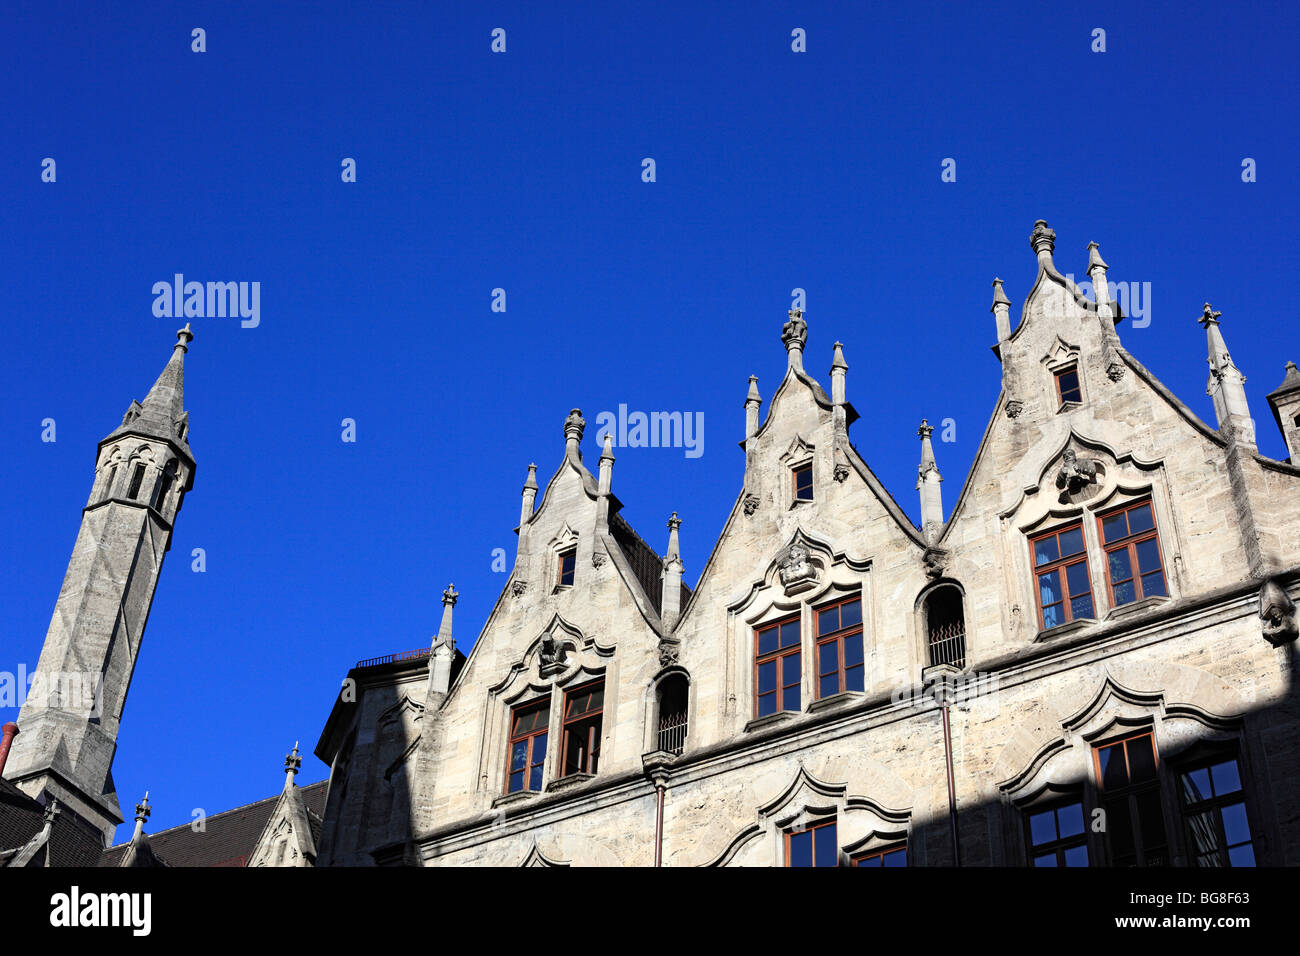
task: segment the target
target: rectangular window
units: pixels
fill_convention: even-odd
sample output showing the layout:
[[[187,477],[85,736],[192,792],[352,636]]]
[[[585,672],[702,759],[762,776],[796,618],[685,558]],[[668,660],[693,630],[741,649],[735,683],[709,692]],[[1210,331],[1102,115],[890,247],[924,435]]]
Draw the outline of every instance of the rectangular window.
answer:
[[[1201,867],[1252,867],[1256,865],[1253,847],[1253,839],[1247,815],[1237,760],[1230,758],[1195,768],[1179,774],[1179,785],[1189,849],[1195,865]]]
[[[1080,800],[1044,809],[1033,809],[1026,813],[1027,840],[1031,865],[1037,867],[1088,867],[1089,863],[1083,805]]]
[[[799,615],[755,629],[755,662],[756,716],[760,717],[785,710],[800,711],[801,704],[801,640]]]
[[[576,563],[576,548],[570,548],[559,555],[557,587],[571,587],[574,582]]]
[[[524,790],[538,791],[542,789],[544,764],[546,753],[549,722],[549,700],[544,700],[513,708],[512,717],[506,792],[512,793]]]
[[[813,500],[812,464],[810,463],[794,468],[793,473],[794,496],[797,501],[809,501]]]
[[[1059,403],[1062,407],[1067,403],[1081,403],[1082,397],[1080,382],[1077,367],[1073,366],[1055,373],[1055,379]]]
[[[835,820],[831,820],[786,834],[786,867],[834,867],[839,865],[839,853],[837,841]]]
[[[1163,866],[1168,864],[1167,840],[1152,732],[1148,731],[1094,749],[1100,805],[1105,814],[1105,834],[1112,866]]]
[[[1082,527],[1080,523],[1033,538],[1031,542],[1036,580],[1036,597],[1042,629],[1048,629],[1075,619],[1094,617],[1094,608]]]
[[[1099,517],[1098,521],[1107,563],[1107,577],[1113,605],[1118,606],[1147,597],[1167,595],[1158,535],[1154,522],[1151,500],[1131,504]]]
[[[818,670],[818,698],[823,698],[845,691],[864,691],[863,633],[860,596],[815,609]]]
[[[856,855],[851,859],[851,865],[857,867],[907,867],[907,851],[906,844],[901,844],[884,849]]]
[[[602,727],[603,697],[603,681],[596,681],[568,691],[565,696],[563,747],[564,758],[561,776],[579,773],[596,774],[598,767]]]

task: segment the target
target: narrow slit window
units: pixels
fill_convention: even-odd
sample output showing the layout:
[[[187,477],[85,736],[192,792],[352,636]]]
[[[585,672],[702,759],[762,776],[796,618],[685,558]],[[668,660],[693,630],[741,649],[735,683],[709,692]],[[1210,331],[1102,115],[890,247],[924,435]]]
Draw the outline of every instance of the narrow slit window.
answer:
[[[1082,525],[1078,523],[1031,539],[1036,584],[1035,591],[1041,626],[1045,630],[1076,619],[1094,617],[1094,607]]]
[[[141,462],[135,465],[129,485],[127,497],[133,500],[137,498],[143,481],[145,467]]]
[[[1080,381],[1077,366],[1073,366],[1055,373],[1055,378],[1059,403],[1062,407],[1068,403],[1082,403],[1082,395]]]
[[[1159,537],[1155,526],[1151,500],[1133,503],[1099,518],[1099,527],[1106,555],[1108,582],[1113,606],[1119,606],[1147,597],[1168,596],[1161,556]]]
[[[809,463],[793,469],[793,476],[794,496],[796,501],[813,501],[812,465]]]

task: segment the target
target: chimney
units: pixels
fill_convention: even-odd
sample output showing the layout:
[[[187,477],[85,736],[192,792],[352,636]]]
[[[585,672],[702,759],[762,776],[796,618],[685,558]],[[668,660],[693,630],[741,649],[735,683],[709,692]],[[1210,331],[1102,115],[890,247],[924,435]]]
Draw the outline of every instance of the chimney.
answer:
[[[0,777],[2,777],[4,768],[8,758],[12,742],[19,732],[19,728],[17,724],[11,721],[4,724],[2,729],[3,735],[0,739]]]

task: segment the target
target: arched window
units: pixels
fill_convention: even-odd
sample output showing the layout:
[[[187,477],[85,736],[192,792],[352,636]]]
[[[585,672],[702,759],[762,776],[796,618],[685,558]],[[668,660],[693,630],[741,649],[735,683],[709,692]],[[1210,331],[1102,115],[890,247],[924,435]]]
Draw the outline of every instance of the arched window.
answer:
[[[948,664],[964,669],[966,656],[963,599],[962,590],[954,584],[944,584],[936,587],[925,597],[923,608],[924,629],[927,636],[929,665]]]
[[[684,673],[673,673],[660,681],[656,689],[657,711],[657,749],[679,756],[683,752],[687,734],[689,687],[689,680]]]
[[[136,499],[139,494],[144,475],[145,465],[141,462],[137,462],[134,466],[127,493],[127,497],[132,500]]]

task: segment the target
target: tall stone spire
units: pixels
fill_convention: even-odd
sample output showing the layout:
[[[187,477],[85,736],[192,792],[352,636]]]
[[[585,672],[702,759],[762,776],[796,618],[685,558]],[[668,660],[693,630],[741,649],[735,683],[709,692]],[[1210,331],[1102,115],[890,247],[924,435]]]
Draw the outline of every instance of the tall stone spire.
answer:
[[[453,634],[453,610],[459,596],[452,583],[442,593],[443,612],[440,627],[432,646],[428,667],[429,683],[426,697],[436,708],[449,691],[452,667],[455,653],[455,642]]]
[[[1245,378],[1232,361],[1219,326],[1220,313],[1207,302],[1198,321],[1207,332],[1209,354],[1207,359],[1210,369],[1207,390],[1212,399],[1220,432],[1253,449],[1256,445],[1255,426],[1250,414],[1244,386]]]
[[[529,463],[527,477],[522,489],[520,524],[518,533],[516,566],[518,566],[521,558],[528,554],[528,524],[534,513],[534,508],[538,487],[536,479],[536,463]]]
[[[922,448],[921,462],[918,468],[918,479],[917,488],[920,493],[922,528],[923,533],[929,543],[933,543],[942,529],[943,523],[943,511],[940,485],[942,480],[934,455],[931,440],[933,427],[928,425],[928,421],[923,419],[917,434],[921,438]]]
[[[93,485],[28,696],[18,716],[22,734],[16,738],[4,776],[33,797],[53,799],[101,831],[107,841],[123,818],[112,780],[111,769],[127,693],[139,653],[163,561],[186,492],[193,486],[194,460],[188,444],[188,416],[183,407],[183,362],[193,335],[188,326],[180,330],[169,361],[143,403],[133,401],[121,425],[100,442]]]
[[[759,417],[761,406],[761,399],[757,387],[758,378],[752,374],[749,378],[749,386],[744,405],[746,415],[745,436],[747,440],[757,433],[759,426]]]
[[[679,541],[679,529],[681,522],[674,511],[667,524],[669,535],[668,550],[663,562],[662,582],[661,618],[665,627],[670,629],[675,626],[680,616],[681,604],[682,578],[684,571],[684,566],[680,556]]]

